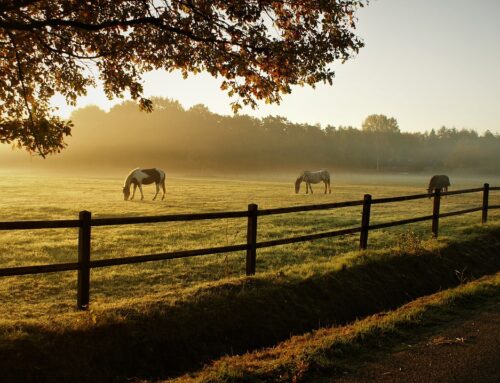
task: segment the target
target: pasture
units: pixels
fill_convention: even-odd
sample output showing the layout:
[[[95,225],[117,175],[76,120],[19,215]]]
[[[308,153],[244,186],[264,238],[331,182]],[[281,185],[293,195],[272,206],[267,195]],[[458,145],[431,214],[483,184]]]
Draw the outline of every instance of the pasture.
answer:
[[[89,210],[95,218],[246,210],[249,203],[257,203],[260,209],[363,199],[365,192],[375,197],[397,196],[424,193],[429,177],[332,175],[332,194],[324,195],[322,185],[313,185],[314,195],[308,195],[294,193],[295,176],[242,179],[167,177],[167,193],[164,201],[150,201],[155,192],[152,186],[144,186],[145,201],[124,201],[121,191],[123,178],[80,178],[44,176],[23,176],[9,174],[0,178],[0,221],[76,219],[80,210]],[[91,273],[91,309],[105,311],[154,303],[159,300],[174,303],[220,282],[245,277],[245,252],[235,253],[94,269]],[[92,259],[98,259],[246,243],[246,219],[221,219],[223,220],[100,227],[92,229]],[[76,271],[49,274],[0,278],[0,324],[11,325],[17,322],[51,322],[64,317],[75,317]],[[331,264],[332,257],[344,255],[358,256],[359,235],[341,237],[262,249],[257,251],[257,275],[289,275],[293,278],[303,278],[317,272]],[[72,229],[0,231],[0,268],[76,261],[78,230]],[[272,216],[259,218],[258,240],[266,240],[351,227],[360,224],[361,211],[359,207]],[[480,212],[443,219],[440,224],[440,240],[432,240],[429,222],[370,232],[369,249],[373,251],[408,246],[408,237],[414,245],[431,246],[461,237],[480,225]],[[371,222],[376,223],[432,214],[432,199],[372,206]],[[445,212],[481,206],[482,193],[448,196],[442,200],[441,211]],[[451,190],[482,186],[485,181],[499,187],[499,178],[463,178],[451,176]],[[500,192],[491,192],[490,204],[500,204]],[[498,222],[499,210],[489,212],[491,221]]]

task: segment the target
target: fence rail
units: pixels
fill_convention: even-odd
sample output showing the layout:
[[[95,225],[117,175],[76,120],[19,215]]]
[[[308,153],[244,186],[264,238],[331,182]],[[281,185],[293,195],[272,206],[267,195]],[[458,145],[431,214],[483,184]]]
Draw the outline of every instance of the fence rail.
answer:
[[[0,222],[0,230],[16,230],[39,229],[64,228],[73,228],[80,227],[81,222],[78,220],[55,220],[53,221],[34,221]]]
[[[110,218],[102,218],[92,219],[92,226],[101,226],[120,225],[131,224],[154,223],[169,222],[188,221],[207,220],[229,218],[242,218],[248,216],[248,211],[235,211],[233,212],[200,213],[194,214],[179,214],[156,216],[132,217]]]
[[[78,251],[78,262],[4,268],[0,268],[0,277],[68,271],[78,271],[77,308],[81,310],[87,309],[89,304],[90,278],[90,269],[95,268],[138,263],[191,257],[239,251],[246,251],[246,275],[255,275],[257,249],[333,237],[360,233],[360,250],[367,249],[369,231],[385,228],[432,220],[432,233],[437,238],[439,229],[439,219],[482,211],[482,224],[488,221],[488,210],[499,209],[500,205],[489,205],[489,191],[499,191],[500,187],[491,187],[487,183],[481,188],[465,189],[441,193],[437,188],[432,194],[422,194],[372,199],[372,195],[366,194],[362,200],[258,210],[257,204],[250,204],[247,211],[240,211],[134,217],[102,218],[92,218],[90,212],[84,211],[80,212],[78,220],[30,221],[0,222],[0,230],[56,229],[63,228],[79,228]],[[172,252],[105,259],[91,260],[91,228],[101,226],[170,222],[221,219],[226,218],[247,218],[247,243],[229,246],[176,251]],[[258,217],[273,215],[320,210],[335,209],[362,205],[361,225],[356,227],[293,237],[257,242]],[[433,197],[433,213],[430,215],[382,223],[370,224],[371,205],[415,200]],[[483,192],[482,206],[444,213],[440,213],[440,201],[442,196],[450,196],[476,192]]]

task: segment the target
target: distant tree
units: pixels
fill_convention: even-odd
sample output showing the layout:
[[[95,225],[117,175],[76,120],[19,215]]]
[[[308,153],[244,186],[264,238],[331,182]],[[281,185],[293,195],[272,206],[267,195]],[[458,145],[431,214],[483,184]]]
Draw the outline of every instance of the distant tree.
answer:
[[[380,163],[382,152],[387,155],[391,148],[389,147],[390,139],[387,135],[399,134],[400,130],[396,119],[391,117],[391,118],[381,114],[369,115],[362,123],[362,131],[374,135],[374,139],[376,159],[376,167],[377,171],[380,170]]]
[[[333,83],[334,73],[329,64],[337,60],[346,61],[364,45],[355,34],[355,11],[366,4],[367,0],[296,1],[244,0],[211,1],[207,0],[115,0],[111,1],[39,0],[3,0],[0,4],[0,142],[13,143],[44,156],[65,148],[64,137],[71,133],[71,123],[56,117],[50,106],[50,98],[57,93],[62,94],[68,103],[74,105],[78,96],[85,95],[88,87],[95,85],[97,74],[108,97],[118,97],[127,92],[145,110],[151,110],[153,102],[143,97],[142,74],[155,69],[181,70],[184,75],[205,71],[216,77],[222,77],[221,89],[238,98],[231,105],[237,111],[243,103],[255,107],[257,99],[271,103],[280,102],[281,94],[290,92],[292,85],[313,85],[319,82]]]
[[[366,132],[379,133],[400,133],[400,130],[396,118],[388,118],[387,116],[380,114],[374,114],[369,116],[363,121],[362,126],[362,130]]]
[[[203,116],[208,116],[212,114],[212,113],[206,105],[202,104],[198,104],[194,105],[188,110],[196,114]]]
[[[436,129],[431,129],[431,130],[428,134],[426,131],[425,135],[430,141],[431,139],[431,141],[436,139],[437,137],[435,130]]]
[[[490,130],[486,130],[483,135],[484,138],[490,139],[494,139],[495,137],[495,136]]]

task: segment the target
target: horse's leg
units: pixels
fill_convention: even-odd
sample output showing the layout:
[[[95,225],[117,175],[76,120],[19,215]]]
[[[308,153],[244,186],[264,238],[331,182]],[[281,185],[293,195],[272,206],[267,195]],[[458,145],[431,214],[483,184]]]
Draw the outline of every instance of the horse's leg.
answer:
[[[330,180],[328,180],[328,184],[329,194],[331,194],[331,189]]]
[[[129,199],[132,200],[134,198],[137,186],[138,185],[134,183],[132,197]]]
[[[141,195],[141,200],[145,199],[144,198],[142,187],[142,185],[140,184],[138,185]]]
[[[163,192],[162,201],[165,197],[166,191],[165,183],[165,179],[163,179],[161,185]]]
[[[306,194],[309,194],[309,186],[310,186],[308,182],[306,182]]]
[[[310,182],[309,184],[309,189],[310,187],[311,194],[313,194],[313,190]]]
[[[324,181],[324,194],[327,194],[327,181]]]
[[[155,183],[156,189],[156,193],[154,197],[153,196],[153,201],[155,200],[159,192],[159,183]]]

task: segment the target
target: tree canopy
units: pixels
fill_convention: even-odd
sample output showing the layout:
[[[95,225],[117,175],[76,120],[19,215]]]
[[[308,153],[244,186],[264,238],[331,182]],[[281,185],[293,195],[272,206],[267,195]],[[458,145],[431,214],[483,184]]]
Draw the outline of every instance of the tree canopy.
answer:
[[[398,124],[396,119],[392,117],[390,118],[384,115],[380,114],[371,114],[363,121],[362,126],[363,131],[367,132],[376,133],[399,133],[400,131]]]
[[[271,103],[279,102],[282,94],[290,92],[293,85],[313,85],[319,82],[332,83],[334,72],[329,64],[350,59],[364,44],[354,33],[356,10],[366,4],[367,0],[284,1],[280,0],[116,0],[112,1],[96,0],[5,0],[0,3],[0,129],[0,142],[13,143],[44,156],[59,151],[65,147],[64,137],[70,134],[72,124],[56,116],[50,106],[50,98],[57,93],[63,94],[69,104],[75,104],[78,96],[85,95],[88,87],[100,80],[108,97],[118,97],[126,93],[139,102],[142,109],[151,110],[152,102],[143,97],[142,74],[155,69],[180,70],[185,74],[205,71],[221,79],[221,89],[236,98],[231,107],[236,111],[243,105],[255,106],[258,99]]]

